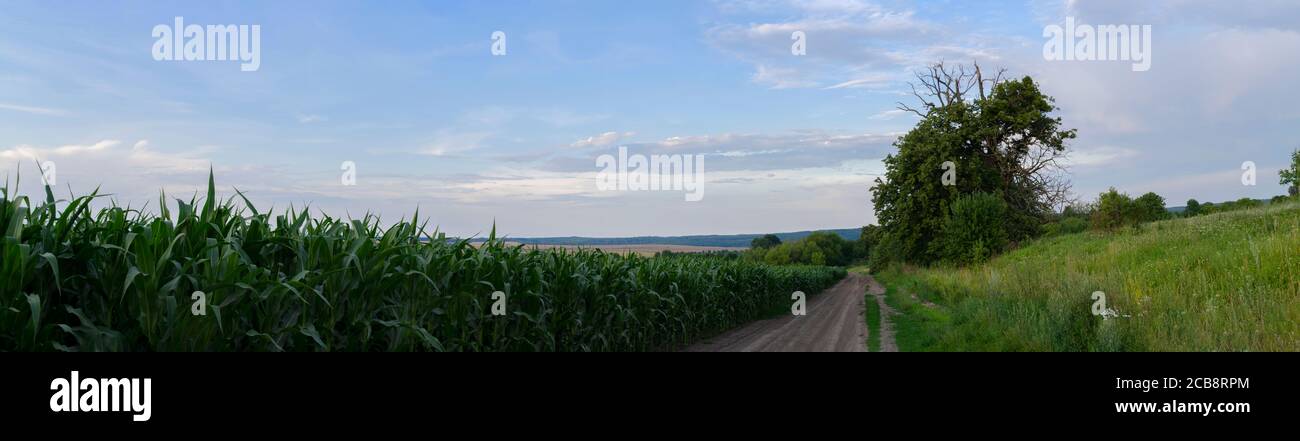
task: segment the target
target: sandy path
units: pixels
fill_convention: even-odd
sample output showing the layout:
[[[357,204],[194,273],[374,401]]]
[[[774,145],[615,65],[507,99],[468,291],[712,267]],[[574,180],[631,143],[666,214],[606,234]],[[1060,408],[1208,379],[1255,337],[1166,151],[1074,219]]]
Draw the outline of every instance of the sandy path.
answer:
[[[691,352],[866,352],[865,340],[867,331],[863,317],[866,288],[870,286],[880,287],[870,276],[850,273],[846,278],[830,289],[808,300],[806,316],[789,315],[752,323],[685,349]]]

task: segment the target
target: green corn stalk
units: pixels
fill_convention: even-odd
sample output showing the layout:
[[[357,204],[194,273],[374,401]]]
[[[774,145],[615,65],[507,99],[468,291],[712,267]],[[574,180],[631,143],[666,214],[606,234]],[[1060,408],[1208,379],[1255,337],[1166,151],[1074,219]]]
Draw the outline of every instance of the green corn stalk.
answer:
[[[776,267],[741,259],[683,255],[646,257],[589,250],[538,250],[505,243],[492,228],[484,243],[448,239],[419,221],[419,214],[385,228],[380,218],[368,214],[357,219],[340,219],[292,207],[278,214],[259,212],[241,191],[224,200],[218,199],[214,176],[210,173],[206,195],[169,201],[163,193],[154,212],[112,204],[94,211],[100,193],[57,202],[49,188],[41,206],[0,187],[0,228],[5,229],[0,251],[0,351],[648,351],[673,349],[751,321],[788,310],[792,291],[816,293],[845,276],[843,269],[805,266]],[[205,293],[207,316],[193,316],[191,293]],[[506,293],[506,315],[492,316],[493,291]]]

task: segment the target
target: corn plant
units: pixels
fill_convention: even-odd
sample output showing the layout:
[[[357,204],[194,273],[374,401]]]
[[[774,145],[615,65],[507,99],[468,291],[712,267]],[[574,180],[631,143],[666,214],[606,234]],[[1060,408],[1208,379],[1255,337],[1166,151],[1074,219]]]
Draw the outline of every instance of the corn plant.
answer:
[[[308,210],[291,208],[279,214],[262,213],[240,193],[220,201],[211,175],[205,197],[171,201],[163,194],[153,211],[115,205],[93,211],[99,193],[57,201],[48,187],[40,205],[0,187],[0,227],[5,228],[0,256],[0,350],[35,351],[628,351],[668,350],[789,308],[792,291],[818,292],[844,277],[844,270],[824,267],[775,267],[743,260],[701,256],[640,257],[589,250],[540,250],[508,245],[491,233],[484,244],[450,239],[420,223],[418,215],[385,228],[375,215],[352,220],[310,216]],[[505,292],[506,315],[492,315],[493,292]],[[191,314],[193,292],[205,293],[206,315]]]

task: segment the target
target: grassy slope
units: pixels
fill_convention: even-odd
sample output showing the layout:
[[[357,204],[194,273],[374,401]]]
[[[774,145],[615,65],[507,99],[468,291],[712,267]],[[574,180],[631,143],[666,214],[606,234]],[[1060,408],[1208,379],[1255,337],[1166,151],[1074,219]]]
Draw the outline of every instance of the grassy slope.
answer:
[[[896,322],[899,350],[1084,351],[1300,351],[1300,205],[1290,203],[1256,209],[1154,223],[1135,230],[1106,234],[1090,232],[1041,240],[985,264],[964,269],[890,269],[879,275],[889,288],[888,301],[903,314]],[[1129,317],[1102,320],[1090,314],[1095,290],[1107,293],[1107,306]]]

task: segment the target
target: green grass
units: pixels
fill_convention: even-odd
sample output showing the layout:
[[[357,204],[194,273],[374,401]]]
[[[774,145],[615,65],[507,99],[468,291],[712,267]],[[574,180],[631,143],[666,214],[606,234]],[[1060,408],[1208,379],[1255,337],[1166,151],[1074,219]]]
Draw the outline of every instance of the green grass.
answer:
[[[868,331],[867,348],[869,352],[879,352],[881,348],[881,310],[879,304],[874,296],[864,292],[864,301],[865,309],[864,313],[865,321]],[[869,268],[865,267],[855,267],[848,270],[852,272],[869,275]]]
[[[344,219],[309,216],[307,209],[262,214],[239,194],[219,201],[211,178],[206,197],[170,203],[164,195],[151,212],[115,206],[93,210],[96,194],[57,202],[49,189],[40,205],[0,187],[0,351],[619,351],[671,349],[789,308],[792,291],[819,292],[844,277],[844,269],[821,267],[774,267],[737,259],[690,256],[650,258],[593,251],[531,250],[497,241],[494,230],[484,245],[445,240],[416,222],[420,215],[383,229],[378,218]],[[207,315],[191,315],[191,293],[206,292]],[[506,315],[492,316],[493,291],[506,292]]]
[[[881,338],[880,334],[881,324],[881,312],[879,304],[874,296],[867,295],[865,302],[865,318],[868,329],[868,339],[867,344],[869,352],[879,352],[881,348]]]
[[[1300,351],[1300,223],[1300,204],[1288,203],[1253,209],[1153,223],[1115,233],[1086,232],[1040,240],[981,265],[965,268],[890,268],[877,275],[889,288],[887,299],[901,314],[894,321],[900,351]],[[1108,307],[1127,317],[1104,319],[1091,314],[1094,291],[1105,292]]]

